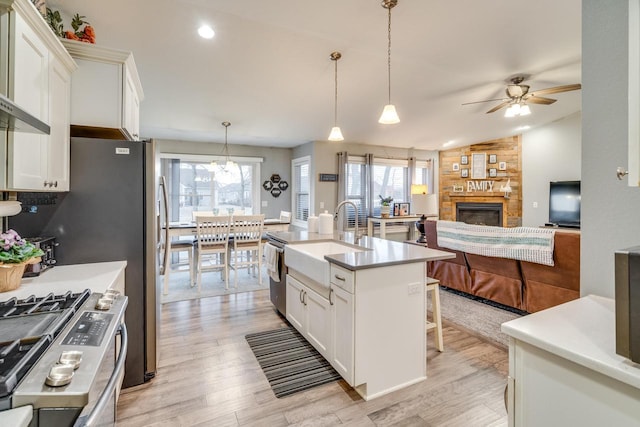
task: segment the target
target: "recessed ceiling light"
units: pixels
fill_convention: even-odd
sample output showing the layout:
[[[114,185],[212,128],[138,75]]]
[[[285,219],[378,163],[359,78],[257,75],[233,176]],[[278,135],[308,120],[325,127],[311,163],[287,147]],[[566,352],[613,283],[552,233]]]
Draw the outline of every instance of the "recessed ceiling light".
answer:
[[[455,143],[455,141],[454,140],[450,140],[446,142],[443,145],[443,147],[446,147],[451,145]]]
[[[213,38],[215,34],[214,30],[209,26],[207,25],[203,25],[198,29],[198,33],[202,38],[209,39]]]

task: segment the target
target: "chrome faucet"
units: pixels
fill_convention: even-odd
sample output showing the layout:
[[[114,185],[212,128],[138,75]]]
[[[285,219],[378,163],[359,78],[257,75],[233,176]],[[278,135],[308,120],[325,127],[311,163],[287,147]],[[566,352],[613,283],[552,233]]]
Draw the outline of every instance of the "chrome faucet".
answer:
[[[354,208],[355,218],[355,224],[354,243],[358,243],[360,238],[359,234],[358,217],[358,209],[355,203],[351,201],[347,200],[343,200],[345,201],[340,202],[337,207],[335,211],[334,218],[334,220],[337,220],[340,209],[342,207],[347,204],[349,204]],[[345,230],[343,229],[343,234]]]

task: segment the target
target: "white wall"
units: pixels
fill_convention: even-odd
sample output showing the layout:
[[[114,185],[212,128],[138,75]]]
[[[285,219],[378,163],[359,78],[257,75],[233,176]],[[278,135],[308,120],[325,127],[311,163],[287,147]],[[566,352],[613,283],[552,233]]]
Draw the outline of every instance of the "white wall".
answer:
[[[577,113],[542,127],[536,128],[522,135],[522,226],[538,227],[548,221],[549,181],[581,180],[581,113]],[[537,208],[532,207],[537,202]]]
[[[583,0],[582,14],[583,18],[583,72],[582,179],[581,295],[594,294],[610,297],[614,297],[614,254],[616,250],[640,244],[640,188],[628,187],[626,178],[622,181],[617,180],[615,174],[617,165],[627,167],[627,95],[627,58],[628,2],[620,0]]]

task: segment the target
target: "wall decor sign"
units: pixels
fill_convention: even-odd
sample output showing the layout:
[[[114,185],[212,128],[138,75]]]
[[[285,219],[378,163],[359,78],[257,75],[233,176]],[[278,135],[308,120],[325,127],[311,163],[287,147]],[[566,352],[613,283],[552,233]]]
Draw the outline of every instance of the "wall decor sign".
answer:
[[[460,163],[463,165],[468,165],[469,163],[469,159],[467,155],[463,155],[462,154]]]
[[[464,178],[468,178],[469,176],[469,169],[467,168],[461,170],[461,177]]]
[[[338,174],[334,174],[320,173],[319,176],[319,181],[322,182],[336,182],[338,179]]]
[[[453,171],[459,171],[460,169],[460,164],[458,163],[453,163],[452,168]]]
[[[471,179],[486,179],[486,172],[487,158],[486,153],[472,153],[472,158]]]
[[[489,171],[489,177],[497,177],[497,169],[493,168],[490,168]]]
[[[500,164],[499,165],[498,169],[502,171],[507,169],[506,162],[502,161],[498,163]]]
[[[497,155],[495,154],[490,154],[489,156],[489,160],[488,162],[489,164],[493,164],[497,163]]]

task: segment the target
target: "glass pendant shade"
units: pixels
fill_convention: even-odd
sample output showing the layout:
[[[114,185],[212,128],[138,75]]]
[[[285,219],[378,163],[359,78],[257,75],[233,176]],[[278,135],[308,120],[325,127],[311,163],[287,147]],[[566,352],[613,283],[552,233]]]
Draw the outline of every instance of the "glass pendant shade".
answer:
[[[329,141],[343,141],[344,139],[340,127],[336,126],[333,126],[331,130],[330,134],[328,138]]]
[[[387,104],[384,108],[382,113],[378,121],[379,123],[384,124],[395,124],[400,122],[399,117],[393,104]]]
[[[521,106],[519,115],[521,115],[522,116],[531,114],[531,111],[529,106],[525,104],[526,105]]]

